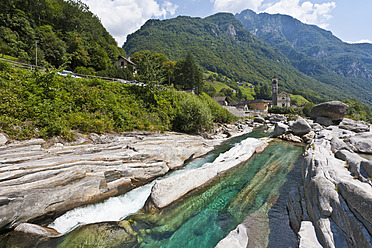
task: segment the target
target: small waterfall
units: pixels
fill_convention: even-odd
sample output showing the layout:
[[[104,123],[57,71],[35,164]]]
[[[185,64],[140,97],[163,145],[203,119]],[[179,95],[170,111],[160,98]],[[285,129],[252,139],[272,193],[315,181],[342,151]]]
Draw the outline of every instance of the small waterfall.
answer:
[[[48,227],[55,229],[62,234],[64,234],[80,226],[93,223],[108,221],[118,221],[130,215],[139,211],[144,205],[151,192],[151,189],[155,182],[154,182],[132,190],[122,196],[110,198],[101,203],[79,207],[65,213],[65,214],[54,220]]]

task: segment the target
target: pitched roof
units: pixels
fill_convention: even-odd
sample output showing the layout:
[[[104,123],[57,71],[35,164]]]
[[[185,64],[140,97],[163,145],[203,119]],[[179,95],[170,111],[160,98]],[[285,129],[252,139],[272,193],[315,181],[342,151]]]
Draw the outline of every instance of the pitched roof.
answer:
[[[292,95],[284,91],[283,91],[279,94],[277,95],[279,96],[284,95],[288,96]]]
[[[128,61],[126,62],[134,66],[138,66],[137,65],[128,59],[124,57],[121,55],[119,55],[117,59],[119,60],[120,59],[125,59],[123,60]]]

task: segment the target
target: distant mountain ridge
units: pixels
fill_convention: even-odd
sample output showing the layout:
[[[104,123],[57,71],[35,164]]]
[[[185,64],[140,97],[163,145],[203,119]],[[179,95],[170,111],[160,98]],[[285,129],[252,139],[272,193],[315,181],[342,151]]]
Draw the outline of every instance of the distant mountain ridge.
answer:
[[[258,14],[251,10],[246,10],[235,16],[244,26],[250,32],[281,51],[299,71],[328,84],[337,85],[345,90],[350,90],[358,99],[370,105],[372,104],[372,44],[350,44],[342,41],[330,32],[313,25],[305,24],[294,18],[287,15],[262,13]],[[362,97],[358,97],[362,93]]]
[[[165,20],[149,20],[136,32],[128,36],[127,42],[122,46],[129,56],[135,52],[148,49],[162,53],[172,60],[182,59],[186,51],[192,52],[199,64],[206,69],[229,77],[238,81],[245,81],[255,84],[260,84],[264,82],[270,82],[271,77],[275,75],[279,78],[280,91],[284,90],[295,94],[300,94],[315,102],[323,100],[355,98],[372,106],[372,100],[369,91],[370,72],[366,65],[364,72],[365,77],[348,77],[338,74],[323,61],[309,55],[306,46],[297,48],[291,41],[297,45],[295,40],[288,39],[290,31],[283,26],[292,25],[292,30],[301,29],[304,24],[288,16],[283,16],[284,23],[281,28],[275,19],[268,15],[272,22],[269,26],[264,23],[264,18],[260,19],[256,17],[254,11],[235,15],[228,13],[219,13],[203,19],[183,16]],[[324,37],[323,42],[331,45],[335,42],[343,43],[330,33],[314,26]],[[324,49],[319,45],[318,51],[311,48],[321,56]],[[362,57],[368,61],[369,57],[369,49]],[[355,45],[360,50],[364,45]],[[364,61],[360,58],[360,62],[364,65]],[[262,22],[260,27],[258,22]],[[269,43],[274,40],[274,44]]]

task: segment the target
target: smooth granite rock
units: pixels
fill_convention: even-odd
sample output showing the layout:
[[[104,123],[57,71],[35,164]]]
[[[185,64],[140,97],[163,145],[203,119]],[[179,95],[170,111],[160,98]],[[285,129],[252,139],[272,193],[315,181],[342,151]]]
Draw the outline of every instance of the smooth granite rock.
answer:
[[[303,178],[307,212],[317,232],[319,241],[323,247],[372,247],[370,231],[371,221],[370,213],[372,205],[371,201],[372,197],[372,186],[353,177],[345,166],[345,162],[336,158],[331,150],[330,140],[328,136],[333,137],[340,135],[336,127],[329,130],[324,130],[332,133],[324,136],[318,135],[309,147],[305,156],[303,170]],[[343,152],[347,150],[339,150]]]
[[[368,132],[364,133],[359,133],[349,138],[348,141],[355,152],[358,152],[372,154],[372,132]]]
[[[372,161],[362,161],[361,164],[362,167],[366,172],[369,178],[372,178]]]
[[[281,135],[286,133],[289,129],[289,126],[283,123],[279,122],[278,121],[275,125],[273,135],[274,139],[275,138]]]
[[[314,227],[311,221],[303,221],[302,220],[300,229],[298,233],[299,241],[299,248],[321,248],[323,247],[318,241]]]
[[[101,136],[93,134],[85,137],[85,143],[78,145],[70,145],[56,138],[56,144],[50,144],[41,139],[34,139],[26,141],[9,141],[4,145],[0,146],[0,230],[12,228],[35,219],[41,222],[49,223],[57,216],[73,208],[106,199],[112,196],[123,194],[130,190],[165,174],[171,169],[181,167],[187,159],[198,157],[209,152],[224,141],[224,139],[215,140],[205,139],[200,136],[168,132],[160,134],[156,133],[137,132],[120,135],[106,134]]]
[[[329,102],[321,103],[313,107],[310,113],[310,117],[314,119],[318,117],[327,117],[331,119],[333,121],[337,121],[342,120],[345,116],[349,107],[348,105],[339,101],[331,101]]]
[[[333,122],[331,118],[319,116],[319,117],[316,118],[316,122],[320,124],[321,125],[328,127],[328,126],[333,125]]]
[[[274,124],[278,122],[282,122],[285,123],[287,122],[287,118],[285,116],[278,114],[274,114],[270,116],[269,119],[270,123]]]
[[[152,189],[151,196],[152,203],[158,208],[162,208],[170,204],[189,192],[205,184],[214,178],[220,173],[222,173],[247,160],[255,153],[256,149],[261,150],[261,146],[266,146],[267,142],[253,138],[249,138],[244,140],[233,148],[217,157],[213,163],[208,163],[199,168],[188,171],[156,182]]]
[[[357,133],[364,132],[369,132],[370,130],[370,125],[367,123],[363,121],[355,121],[351,119],[345,117],[339,125],[340,128],[352,131]]]
[[[265,123],[265,119],[262,117],[259,116],[254,118],[254,122],[263,123]]]
[[[14,231],[19,232],[21,232],[31,234],[35,234],[40,236],[51,237],[57,237],[61,235],[60,233],[53,229],[52,228],[44,227],[38,225],[27,223],[22,223],[15,228]]]
[[[248,236],[247,229],[243,224],[239,224],[236,229],[232,230],[229,234],[216,245],[215,248],[233,248],[231,247],[238,248],[244,248],[248,247],[248,240],[249,242]]]
[[[307,122],[306,120],[301,117],[297,117],[296,121],[293,122],[291,126],[290,124],[290,128],[294,134],[300,136],[309,133],[311,131],[311,127]]]

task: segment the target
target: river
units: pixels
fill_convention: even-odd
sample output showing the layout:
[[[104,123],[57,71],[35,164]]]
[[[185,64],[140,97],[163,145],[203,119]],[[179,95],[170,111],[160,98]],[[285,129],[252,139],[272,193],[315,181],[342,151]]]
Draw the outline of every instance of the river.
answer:
[[[54,239],[39,239],[33,243],[33,247],[213,247],[233,229],[242,222],[256,220],[257,227],[251,230],[258,240],[251,240],[258,247],[297,247],[297,238],[290,228],[286,208],[287,195],[291,189],[301,184],[301,156],[303,148],[286,142],[273,141],[262,154],[256,154],[248,161],[229,171],[209,184],[187,195],[180,200],[161,210],[141,208],[150,193],[151,185],[145,186],[121,197],[112,198],[102,203],[77,209],[62,217],[60,224],[55,221],[51,226],[66,232],[76,228],[62,237]],[[205,163],[211,162],[221,153],[227,151],[247,136],[232,139],[212,152],[201,158],[193,160],[182,169],[173,173],[180,173],[184,170],[199,167]],[[255,137],[263,136],[258,131],[249,135]],[[83,223],[101,222],[102,222],[75,227]],[[17,244],[23,237],[17,238],[13,237]],[[80,216],[83,220],[76,220],[76,216]],[[8,241],[13,239],[10,233]],[[67,223],[72,219],[72,223]]]

